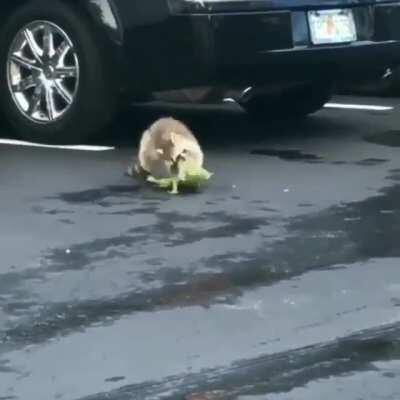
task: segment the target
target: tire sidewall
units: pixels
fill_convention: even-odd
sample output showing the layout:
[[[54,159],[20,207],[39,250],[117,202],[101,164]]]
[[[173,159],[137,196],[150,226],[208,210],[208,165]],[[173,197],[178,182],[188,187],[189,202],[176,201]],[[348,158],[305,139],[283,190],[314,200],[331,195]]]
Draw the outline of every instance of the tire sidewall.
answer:
[[[22,138],[45,142],[66,143],[87,139],[96,127],[96,117],[100,120],[99,113],[104,113],[104,101],[107,96],[107,92],[105,84],[106,78],[101,57],[88,24],[71,8],[57,1],[39,1],[24,7],[11,17],[1,32],[0,43],[0,73],[1,105],[7,118]],[[9,90],[7,72],[7,61],[11,45],[18,32],[25,26],[36,20],[48,21],[55,24],[67,33],[75,47],[79,62],[80,74],[78,88],[74,102],[62,117],[58,120],[48,124],[35,123],[22,114],[15,103]]]

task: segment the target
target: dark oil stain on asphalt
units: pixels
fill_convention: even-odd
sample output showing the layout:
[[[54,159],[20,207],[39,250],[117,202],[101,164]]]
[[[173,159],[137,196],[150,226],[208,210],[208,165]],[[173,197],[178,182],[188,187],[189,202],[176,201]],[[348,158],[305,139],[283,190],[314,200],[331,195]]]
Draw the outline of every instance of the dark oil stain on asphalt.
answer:
[[[197,393],[192,393],[185,396],[185,400],[227,400],[228,398],[227,399],[228,394],[224,391],[211,391],[207,392]]]
[[[234,216],[221,212],[210,212],[195,216],[182,215],[174,212],[161,212],[153,214],[159,219],[157,223],[133,228],[118,236],[107,238],[95,239],[89,242],[70,246],[68,249],[64,248],[53,249],[45,256],[49,266],[47,271],[81,270],[86,267],[97,262],[111,259],[115,257],[124,258],[130,258],[130,249],[134,248],[138,249],[144,244],[150,241],[163,243],[167,247],[174,247],[194,243],[204,239],[232,238],[238,235],[245,235],[267,224],[264,218],[249,217],[238,215]],[[200,223],[212,220],[215,226],[202,229]],[[176,223],[190,223],[186,226],[175,227]]]
[[[4,374],[5,373],[12,373],[16,372],[16,371],[8,366],[9,362],[8,360],[1,360],[0,358],[0,373]]]
[[[340,160],[338,161],[334,161],[330,163],[333,165],[346,165],[349,163],[345,161],[340,161]]]
[[[53,209],[49,210],[41,210],[41,214],[42,213],[49,215],[58,215],[73,214],[74,212],[70,210],[64,210]]]
[[[400,307],[400,298],[393,298],[391,299],[393,306],[398,307]]]
[[[395,130],[391,130],[385,132],[367,136],[363,138],[368,142],[375,144],[393,147],[400,147],[400,131]]]
[[[270,213],[278,213],[279,211],[279,210],[268,207],[262,207],[258,208],[262,211],[264,211]]]
[[[286,229],[291,233],[288,237],[249,252],[233,251],[219,255],[205,256],[197,262],[201,269],[205,267],[208,272],[196,272],[196,266],[189,270],[163,265],[157,270],[131,278],[144,282],[158,281],[162,286],[156,289],[132,289],[129,293],[99,300],[52,304],[46,305],[46,311],[35,317],[35,324],[20,323],[4,331],[0,341],[11,346],[45,341],[54,336],[67,334],[106,320],[119,318],[136,312],[196,305],[205,307],[222,302],[230,304],[236,301],[246,289],[273,284],[283,279],[290,279],[311,270],[326,269],[336,265],[344,265],[375,258],[400,257],[398,242],[400,235],[400,184],[384,188],[379,194],[361,201],[348,203],[318,212],[289,219]],[[20,273],[16,271],[0,276],[0,285],[4,293],[16,293],[20,283],[30,279],[46,279],[46,274],[52,271],[81,270],[96,267],[96,263],[115,257],[124,258],[132,257],[148,240],[153,240],[166,247],[184,246],[208,238],[230,238],[240,234],[246,241],[246,237],[269,222],[264,218],[252,218],[240,215],[236,216],[222,213],[206,213],[195,216],[190,216],[173,213],[158,213],[158,222],[148,226],[133,228],[120,236],[96,240],[71,246],[69,253],[62,249],[52,249],[47,256],[48,267]],[[201,230],[201,222],[216,218],[220,224]],[[20,307],[28,308],[33,305],[21,303]],[[7,312],[13,312],[9,301]],[[390,209],[390,214],[381,212]]]
[[[221,400],[231,400],[236,399],[240,396],[264,396],[274,393],[287,393],[296,388],[304,387],[311,382],[362,372],[377,371],[376,363],[384,361],[400,360],[400,324],[393,324],[361,332],[325,343],[246,360],[235,362],[230,367],[209,369],[193,374],[173,376],[158,382],[146,382],[126,386],[107,393],[100,393],[79,400],[102,400],[113,399],[124,400],[154,398],[162,398],[168,400],[186,399],[195,394],[219,393]]]
[[[391,113],[390,111],[374,110],[366,110],[365,113],[370,115],[384,117],[391,115]]]
[[[387,162],[390,161],[386,159],[374,158],[368,158],[356,162],[354,163],[355,165],[364,166],[374,166],[382,164]]]
[[[137,207],[119,211],[107,212],[99,212],[98,215],[121,216],[133,216],[141,214],[148,214],[152,215],[156,213],[158,209],[158,208],[153,206],[149,206],[147,207]]]
[[[140,190],[140,185],[136,183],[136,185],[133,180],[132,185],[114,185],[106,186],[102,188],[85,190],[81,191],[60,193],[56,196],[52,197],[49,197],[49,199],[59,199],[67,203],[72,204],[96,203],[100,203],[107,198],[114,196],[130,196]]]
[[[59,222],[60,222],[67,225],[73,225],[76,223],[72,221],[73,220],[67,219],[60,219]]]
[[[126,377],[122,376],[117,376],[113,377],[105,379],[105,382],[111,382],[113,383],[122,381],[126,379]]]
[[[375,158],[366,158],[368,159],[363,159],[355,162],[339,161],[334,161],[330,163],[333,165],[337,165],[337,166],[353,164],[353,165],[364,166],[368,167],[371,166],[375,166],[383,164],[388,162],[391,161],[387,159]]]
[[[400,181],[400,169],[393,169],[389,171],[390,173],[390,175],[386,178],[387,180],[396,181]]]
[[[311,203],[300,203],[299,202],[298,207],[307,208],[313,207],[313,204]]]
[[[184,215],[174,212],[160,212],[156,214],[159,223],[152,225],[133,228],[128,232],[141,240],[148,238],[156,240],[168,247],[172,247],[194,243],[204,239],[228,238],[232,238],[238,235],[246,235],[256,230],[260,227],[269,224],[264,218],[247,216],[238,214],[234,215],[224,212],[207,212],[197,215]],[[211,220],[215,226],[202,229],[200,224]],[[176,223],[183,223],[188,225],[176,227]]]
[[[277,157],[283,160],[290,161],[304,161],[317,162],[322,160],[322,157],[312,154],[304,153],[299,150],[295,149],[284,149],[280,150],[276,149],[256,149],[249,152],[253,155],[260,155],[273,157]]]
[[[399,377],[400,377],[400,374],[398,374],[391,372],[385,372],[381,375],[387,378],[393,379]]]

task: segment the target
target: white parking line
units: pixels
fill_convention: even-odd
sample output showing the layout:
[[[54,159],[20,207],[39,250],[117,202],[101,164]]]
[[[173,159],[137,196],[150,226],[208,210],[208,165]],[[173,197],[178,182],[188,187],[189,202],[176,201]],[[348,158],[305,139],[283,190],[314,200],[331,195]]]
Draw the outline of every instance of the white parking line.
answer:
[[[115,147],[106,146],[84,145],[50,145],[30,142],[11,139],[0,139],[0,144],[16,146],[37,147],[43,148],[62,149],[68,150],[87,151],[97,152],[114,150]]]
[[[32,147],[47,148],[56,149],[73,150],[80,151],[99,152],[115,150],[115,147],[109,146],[83,145],[51,145],[31,142],[18,140],[14,139],[0,139],[0,144],[6,145],[19,146]],[[395,108],[392,106],[367,105],[357,104],[331,103],[326,103],[324,108],[349,109],[358,110],[385,111],[389,111]],[[231,98],[226,98],[222,100],[225,102],[235,102],[235,100]]]
[[[346,109],[360,110],[381,111],[389,111],[394,109],[396,107],[390,106],[369,105],[359,104],[355,104],[333,103],[328,103],[323,107],[327,108]],[[223,101],[225,103],[236,103],[236,101],[232,98],[224,98]]]
[[[348,109],[361,110],[382,111],[386,111],[395,109],[391,106],[366,105],[354,104],[333,103],[328,103],[323,107],[328,108]]]

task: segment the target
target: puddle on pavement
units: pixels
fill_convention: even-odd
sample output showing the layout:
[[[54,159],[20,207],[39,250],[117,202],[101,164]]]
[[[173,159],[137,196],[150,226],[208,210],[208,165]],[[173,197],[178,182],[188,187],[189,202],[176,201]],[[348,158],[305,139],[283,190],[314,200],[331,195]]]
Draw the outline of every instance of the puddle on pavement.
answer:
[[[322,157],[313,154],[305,153],[299,150],[295,149],[287,149],[283,150],[275,149],[256,149],[249,152],[253,155],[260,155],[273,157],[277,157],[283,160],[290,161],[300,161],[317,162],[322,161]]]
[[[400,131],[395,130],[391,130],[385,132],[367,136],[363,138],[368,142],[380,145],[388,146],[393,147],[400,147]]]

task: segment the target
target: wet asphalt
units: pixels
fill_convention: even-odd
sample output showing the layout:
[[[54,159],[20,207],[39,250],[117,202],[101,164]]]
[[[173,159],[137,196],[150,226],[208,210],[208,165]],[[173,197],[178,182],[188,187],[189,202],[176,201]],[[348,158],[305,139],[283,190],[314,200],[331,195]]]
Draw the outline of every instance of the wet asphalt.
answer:
[[[112,152],[86,152],[0,145],[0,400],[146,400],[150,399],[203,400],[399,400],[400,389],[400,106],[392,111],[375,111],[326,109],[303,121],[254,122],[232,105],[213,107],[154,107],[137,106],[117,120],[104,143],[118,147]],[[158,116],[173,114],[192,126],[205,148],[208,169],[216,173],[209,187],[201,193],[176,196],[158,192],[124,175],[124,169],[134,152],[140,130]],[[336,102],[398,106],[399,99],[339,97]],[[9,129],[1,127],[0,137],[9,137]]]

